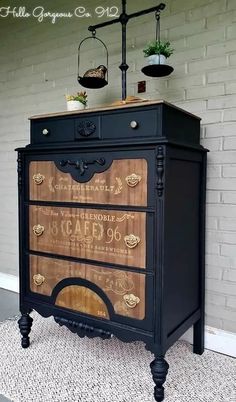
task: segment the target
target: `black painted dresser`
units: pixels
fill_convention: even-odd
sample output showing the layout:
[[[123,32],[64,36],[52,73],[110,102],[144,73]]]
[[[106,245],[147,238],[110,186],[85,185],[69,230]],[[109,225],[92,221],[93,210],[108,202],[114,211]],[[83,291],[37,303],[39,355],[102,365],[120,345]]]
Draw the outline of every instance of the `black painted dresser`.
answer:
[[[20,247],[20,308],[22,316],[19,321],[23,348],[29,347],[29,335],[33,321],[29,314],[33,309],[44,317],[53,316],[58,325],[64,325],[80,336],[109,338],[113,335],[125,342],[141,340],[155,357],[150,367],[155,385],[155,401],[164,400],[164,384],[169,367],[164,357],[167,350],[189,327],[194,326],[193,352],[200,354],[204,351],[204,274],[206,150],[200,145],[200,119],[164,101],[150,101],[142,103],[31,117],[31,144],[18,150],[19,219]]]

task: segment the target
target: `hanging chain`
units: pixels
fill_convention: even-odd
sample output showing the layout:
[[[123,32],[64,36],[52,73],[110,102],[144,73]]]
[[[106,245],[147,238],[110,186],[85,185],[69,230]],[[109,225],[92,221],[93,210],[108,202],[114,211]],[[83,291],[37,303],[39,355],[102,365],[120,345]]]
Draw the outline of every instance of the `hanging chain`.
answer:
[[[160,11],[156,11],[155,13],[156,23],[156,42],[157,40],[160,44]]]

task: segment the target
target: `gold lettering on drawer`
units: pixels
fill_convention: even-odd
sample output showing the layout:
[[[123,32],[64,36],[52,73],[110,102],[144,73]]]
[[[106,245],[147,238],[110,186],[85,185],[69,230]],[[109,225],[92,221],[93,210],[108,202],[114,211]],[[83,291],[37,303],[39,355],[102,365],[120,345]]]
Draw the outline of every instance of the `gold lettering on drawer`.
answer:
[[[99,173],[95,173],[89,182],[81,183],[73,179],[69,173],[63,173],[58,169],[53,161],[32,161],[29,166],[30,188],[30,200],[57,201],[78,202],[104,204],[147,206],[147,161],[144,159],[118,159],[113,161],[110,167],[105,172]]]
[[[32,292],[42,294],[50,297],[54,288],[61,280],[68,278],[79,278],[84,279],[96,285],[106,294],[113,306],[115,313],[124,316],[141,320],[145,318],[145,291],[146,275],[142,273],[132,272],[93,265],[72,262],[53,258],[49,258],[40,256],[30,255],[30,288]],[[34,276],[39,274],[45,278],[40,287],[34,282]],[[97,308],[97,312],[103,310]],[[101,314],[97,316],[102,316]]]
[[[146,268],[146,213],[142,212],[134,212],[111,210],[108,211],[93,209],[50,207],[34,206],[30,206],[30,249],[32,250],[53,253],[63,255],[131,266],[142,268]]]

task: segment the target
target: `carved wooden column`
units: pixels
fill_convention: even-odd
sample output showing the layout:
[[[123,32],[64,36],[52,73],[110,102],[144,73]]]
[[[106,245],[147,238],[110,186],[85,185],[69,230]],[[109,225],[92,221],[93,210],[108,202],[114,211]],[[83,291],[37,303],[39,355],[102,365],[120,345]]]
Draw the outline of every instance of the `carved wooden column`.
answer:
[[[18,324],[20,329],[20,332],[22,336],[21,344],[23,348],[28,348],[30,344],[29,333],[30,333],[33,321],[32,316],[31,318],[29,314],[22,314],[21,318],[18,320]]]
[[[156,402],[160,402],[164,400],[164,389],[163,384],[165,383],[168,372],[169,366],[165,359],[162,357],[156,357],[152,363],[150,365],[153,378],[154,381],[156,385],[154,391],[154,395]]]

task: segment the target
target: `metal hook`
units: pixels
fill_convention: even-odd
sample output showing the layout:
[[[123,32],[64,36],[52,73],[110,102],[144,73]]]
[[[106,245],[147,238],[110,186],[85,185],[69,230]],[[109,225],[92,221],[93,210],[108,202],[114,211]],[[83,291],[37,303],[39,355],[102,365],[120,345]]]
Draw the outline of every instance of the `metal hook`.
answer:
[[[96,34],[96,30],[93,30],[92,33],[92,37],[95,38]]]
[[[160,19],[160,11],[156,11],[155,13],[155,17],[158,22]]]

